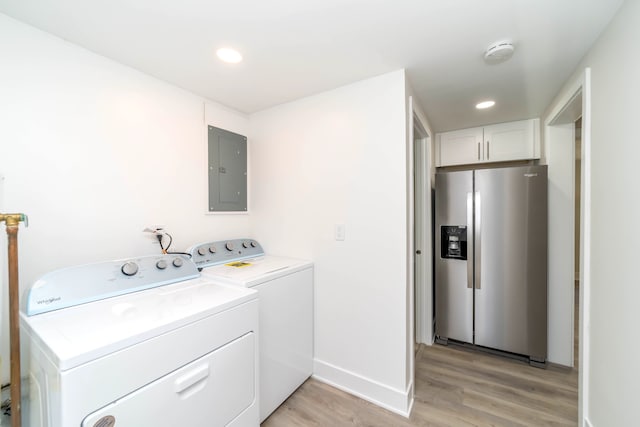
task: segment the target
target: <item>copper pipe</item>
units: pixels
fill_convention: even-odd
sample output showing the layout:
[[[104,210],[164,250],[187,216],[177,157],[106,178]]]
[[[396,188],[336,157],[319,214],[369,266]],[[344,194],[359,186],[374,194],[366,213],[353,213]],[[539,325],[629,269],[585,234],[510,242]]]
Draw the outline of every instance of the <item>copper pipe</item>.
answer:
[[[21,404],[20,343],[19,320],[19,292],[18,269],[18,246],[17,241],[18,225],[7,225],[6,229],[8,237],[9,280],[10,330],[10,371],[11,393],[11,427],[21,427]]]
[[[11,427],[21,427],[21,378],[20,355],[19,309],[19,291],[18,268],[18,247],[17,236],[20,222],[23,221],[28,224],[26,215],[22,214],[0,214],[0,222],[6,222],[6,230],[8,237],[9,286],[10,350],[10,372],[11,394]]]

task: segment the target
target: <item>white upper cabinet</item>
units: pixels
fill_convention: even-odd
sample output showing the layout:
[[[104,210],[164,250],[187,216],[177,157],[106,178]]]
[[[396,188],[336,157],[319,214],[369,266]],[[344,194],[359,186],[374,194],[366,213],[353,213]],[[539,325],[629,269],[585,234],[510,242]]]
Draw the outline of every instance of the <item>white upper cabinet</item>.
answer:
[[[492,125],[484,127],[485,161],[490,162],[530,159],[536,158],[535,149],[536,131],[539,123],[539,119],[533,119]]]
[[[436,135],[436,166],[446,166],[521,160],[540,158],[539,119],[531,119],[447,132]]]
[[[437,162],[436,166],[476,163],[480,162],[483,156],[482,150],[483,132],[483,128],[472,128],[462,130],[443,133],[437,135],[437,149],[440,148],[437,154]]]

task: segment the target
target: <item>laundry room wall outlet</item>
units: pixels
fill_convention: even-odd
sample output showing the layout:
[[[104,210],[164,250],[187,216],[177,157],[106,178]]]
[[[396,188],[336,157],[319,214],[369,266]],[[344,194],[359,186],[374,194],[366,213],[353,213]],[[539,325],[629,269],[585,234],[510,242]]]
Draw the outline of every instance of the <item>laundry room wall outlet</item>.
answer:
[[[343,241],[345,240],[346,228],[345,224],[335,224],[335,240],[338,241]]]

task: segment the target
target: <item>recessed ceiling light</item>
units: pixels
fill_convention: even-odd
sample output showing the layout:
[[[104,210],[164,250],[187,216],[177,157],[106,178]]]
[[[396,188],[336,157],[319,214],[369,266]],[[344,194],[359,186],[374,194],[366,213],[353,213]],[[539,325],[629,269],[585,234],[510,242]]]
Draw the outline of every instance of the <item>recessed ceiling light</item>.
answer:
[[[242,61],[242,55],[237,51],[231,48],[221,48],[216,51],[216,53],[220,60],[229,63],[238,63]]]
[[[484,101],[477,104],[476,103],[476,108],[479,109],[486,109],[491,107],[495,105],[495,101],[489,100],[488,101]]]

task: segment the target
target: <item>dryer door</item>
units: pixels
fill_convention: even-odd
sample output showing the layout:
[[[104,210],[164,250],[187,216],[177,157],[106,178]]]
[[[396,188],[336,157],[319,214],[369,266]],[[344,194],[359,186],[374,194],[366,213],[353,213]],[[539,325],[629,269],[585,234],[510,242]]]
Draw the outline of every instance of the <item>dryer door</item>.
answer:
[[[184,426],[197,427],[222,426],[230,423],[248,408],[255,404],[256,397],[255,382],[255,333],[249,333],[226,345],[127,395],[89,415],[82,421],[82,427],[140,426],[167,427]],[[114,375],[132,375],[135,371],[135,367],[131,367],[131,372],[114,373]],[[258,425],[257,410],[254,416],[249,425]],[[153,364],[153,354],[148,362]]]

